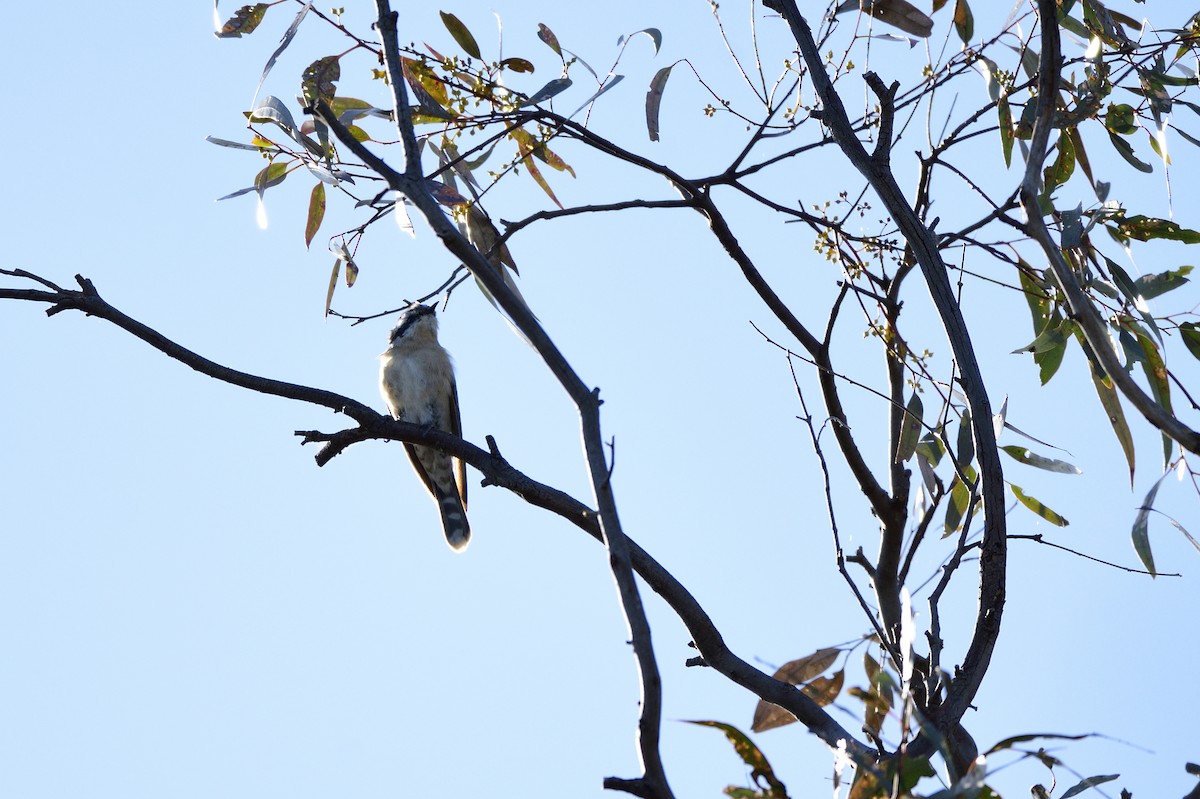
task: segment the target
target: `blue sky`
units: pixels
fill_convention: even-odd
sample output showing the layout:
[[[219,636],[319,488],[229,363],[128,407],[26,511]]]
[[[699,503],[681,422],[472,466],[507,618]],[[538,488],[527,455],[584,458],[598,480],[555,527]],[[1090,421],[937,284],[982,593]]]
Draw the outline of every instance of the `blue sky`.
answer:
[[[436,513],[396,444],[362,443],[320,469],[292,431],[338,429],[343,421],[320,409],[243,392],[200,376],[102,321],[9,301],[0,309],[3,439],[0,544],[0,794],[17,797],[376,797],[425,794],[600,797],[603,776],[635,777],[636,680],[603,551],[574,528],[497,489],[471,488],[472,548],[456,558],[441,539]],[[143,5],[24,6],[0,49],[10,81],[4,268],[27,268],[66,286],[81,272],[117,307],[205,357],[248,372],[337,391],[383,409],[375,381],[390,319],[353,327],[321,315],[331,262],[324,238],[356,222],[348,203],[335,204],[310,252],[303,247],[303,214],[311,182],[298,174],[267,194],[268,229],[256,227],[253,199],[213,200],[251,182],[259,157],[206,144],[205,135],[239,140],[259,72],[294,11],[281,5],[249,39],[215,40],[207,4]],[[749,324],[783,337],[694,213],[634,211],[537,226],[511,242],[523,293],[585,380],[602,388],[605,435],[616,439],[615,487],[625,528],[694,591],[740,655],[773,666],[867,631],[834,566],[816,466],[784,359]],[[1031,544],[1013,543],[1008,612],[991,674],[966,722],[982,746],[1025,731],[1108,734],[1055,753],[1084,775],[1120,772],[1134,796],[1180,796],[1191,788],[1182,763],[1200,759],[1186,702],[1200,647],[1188,621],[1196,604],[1196,553],[1160,519],[1152,532],[1159,568],[1186,576],[1150,581]],[[997,315],[1011,295],[968,283],[963,298],[995,404],[1008,395],[1011,422],[1069,451],[1083,476],[1046,475],[1008,463],[1008,476],[1072,520],[1061,532],[1018,507],[1010,516],[1013,533],[1044,533],[1065,546],[1133,566],[1128,527],[1155,473],[1156,436],[1138,426],[1140,470],[1135,491],[1076,351],[1045,389],[1027,358],[1008,354],[1032,338],[1024,309]],[[539,21],[597,68],[610,64],[617,36],[655,25],[665,34],[658,57],[642,36],[619,67],[628,78],[598,105],[592,120],[600,132],[692,175],[712,174],[741,143],[742,126],[701,114],[706,98],[680,67],[663,102],[663,142],[649,144],[643,125],[644,87],[656,69],[687,55],[724,91],[738,91],[706,3],[615,2],[598,15],[567,7],[494,6],[504,20],[505,52],[538,64],[531,88],[556,75],[554,57],[534,35]],[[456,359],[466,438],[480,444],[491,433],[513,465],[588,502],[575,411],[534,355],[468,285],[442,314],[442,339]],[[665,761],[678,796],[712,795],[747,777],[720,735],[678,721],[713,718],[748,728],[756,698],[710,673],[686,667],[688,635],[653,595],[647,600],[666,684]],[[363,245],[359,284],[337,290],[336,310],[371,314],[435,287],[455,265],[419,221],[415,241],[384,225]],[[817,319],[836,279],[802,230],[764,217],[739,219],[738,234],[800,313]],[[664,185],[563,146],[579,177],[549,176],[564,205],[671,195]],[[829,754],[796,725],[756,737],[795,796],[828,790]],[[263,90],[289,100],[307,63],[345,47],[310,18]],[[831,154],[777,174],[807,204],[833,199],[848,172]],[[1162,172],[1135,180],[1123,164],[1105,161],[1115,192],[1149,215],[1168,215]],[[1198,229],[1196,155],[1181,141],[1171,175],[1175,220]],[[516,219],[550,205],[525,178],[506,181],[488,207],[494,217]],[[874,524],[837,468],[839,516],[850,549],[872,544]],[[412,12],[402,39],[453,49],[432,5]],[[387,105],[362,58],[343,67],[342,91]],[[494,54],[492,5],[447,4]],[[1196,534],[1195,496],[1170,483],[1158,503]],[[1050,776],[1025,763],[996,778],[999,790],[1016,797]],[[975,610],[969,579],[953,595],[948,619],[959,636]],[[900,70],[923,52],[880,43],[872,68]],[[1181,247],[1146,250],[1143,273],[1186,263],[1192,256]],[[772,65],[789,55],[781,23],[758,16]],[[855,376],[873,377],[878,355],[851,340],[844,355]],[[748,5],[723,8],[731,36],[744,47]],[[1181,3],[1147,3],[1146,12],[1182,23]],[[869,430],[880,407],[858,395],[852,410]],[[347,6],[347,25],[366,32],[371,10]],[[967,201],[948,183],[945,215]],[[1195,386],[1198,371],[1181,357],[1180,376]],[[928,303],[914,282],[908,313]],[[935,42],[949,25],[948,8],[936,16]],[[947,349],[930,327],[929,346]]]

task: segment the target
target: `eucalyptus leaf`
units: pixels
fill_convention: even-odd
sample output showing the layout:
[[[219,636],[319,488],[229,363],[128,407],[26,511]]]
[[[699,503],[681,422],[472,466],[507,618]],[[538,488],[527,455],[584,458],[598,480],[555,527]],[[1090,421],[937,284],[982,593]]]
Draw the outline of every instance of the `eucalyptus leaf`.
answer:
[[[1157,480],[1147,494],[1135,518],[1131,533],[1131,539],[1136,553],[1146,569],[1152,576],[1156,576],[1156,571],[1148,535],[1148,526],[1149,516],[1158,491],[1163,481],[1171,472],[1166,472]]]
[[[645,108],[648,133],[651,141],[660,141],[659,112],[665,86],[674,65],[670,65],[659,69],[651,80],[646,97]]]
[[[1008,484],[1017,500],[1023,505],[1045,520],[1057,526],[1064,527],[1069,525],[1068,520],[1035,498],[1025,493],[1020,487],[1013,484]]]
[[[1082,472],[1079,468],[1065,461],[1045,457],[1038,455],[1023,447],[1012,445],[1000,447],[1006,453],[1019,462],[1052,472],[1067,474],[1081,474]]]

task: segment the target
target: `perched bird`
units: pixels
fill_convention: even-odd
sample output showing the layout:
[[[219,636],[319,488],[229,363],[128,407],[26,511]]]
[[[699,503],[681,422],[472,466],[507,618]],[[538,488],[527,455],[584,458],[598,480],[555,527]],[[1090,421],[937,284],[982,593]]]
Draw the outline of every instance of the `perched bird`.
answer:
[[[391,332],[389,348],[381,355],[380,390],[394,419],[429,427],[461,436],[461,419],[452,362],[449,354],[438,342],[435,308],[415,303],[406,309]],[[414,468],[438,506],[446,539],[453,550],[462,551],[470,541],[470,531],[466,513],[467,492],[464,462],[432,447],[404,443]]]

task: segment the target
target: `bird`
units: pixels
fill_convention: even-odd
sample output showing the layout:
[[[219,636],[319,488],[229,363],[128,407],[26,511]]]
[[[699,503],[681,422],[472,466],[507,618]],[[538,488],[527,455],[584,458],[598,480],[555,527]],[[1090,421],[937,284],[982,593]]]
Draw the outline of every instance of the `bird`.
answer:
[[[428,427],[461,437],[461,419],[452,359],[437,339],[438,324],[434,307],[414,302],[405,309],[390,334],[389,346],[380,356],[380,390],[392,417],[397,420]],[[404,446],[417,474],[437,504],[447,542],[454,551],[461,552],[468,546],[471,534],[466,512],[467,494],[464,462],[432,447],[404,442]]]

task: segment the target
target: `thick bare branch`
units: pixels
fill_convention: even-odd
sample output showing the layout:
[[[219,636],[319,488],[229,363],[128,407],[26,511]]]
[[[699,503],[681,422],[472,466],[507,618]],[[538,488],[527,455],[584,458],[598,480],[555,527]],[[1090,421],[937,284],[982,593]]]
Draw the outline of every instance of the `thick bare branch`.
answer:
[[[579,411],[584,449],[593,491],[599,512],[600,525],[643,687],[637,741],[644,774],[630,784],[640,784],[650,798],[671,799],[672,795],[659,750],[662,708],[661,681],[653,648],[650,628],[634,576],[628,541],[621,526],[610,483],[600,426],[598,390],[588,388],[551,340],[529,308],[506,285],[499,273],[450,221],[431,194],[422,173],[408,101],[397,30],[398,17],[387,0],[376,0],[377,24],[394,105],[397,128],[405,149],[405,171],[399,174],[354,139],[323,102],[313,111],[335,133],[339,140],[414,204],[451,254],[455,254],[489,292],[530,343],[566,391]]]
[[[116,324],[160,351],[203,374],[248,390],[319,405],[352,417],[360,426],[333,433],[298,431],[305,443],[326,442],[317,462],[325,462],[351,444],[372,439],[401,441],[435,446],[464,460],[484,475],[484,483],[512,491],[531,504],[554,513],[603,543],[600,517],[596,511],[562,491],[532,479],[506,461],[492,443],[488,451],[448,433],[422,426],[399,422],[356,401],[328,391],[244,373],[206,359],[117,310],[102,299],[89,280],[77,277],[84,290],[61,289],[46,279],[21,270],[0,270],[1,274],[32,280],[55,290],[0,288],[0,298],[49,304],[48,316],[72,309]],[[650,587],[666,601],[687,628],[706,665],[765,700],[787,709],[832,748],[845,740],[849,756],[866,763],[871,753],[798,688],[773,678],[733,653],[698,600],[667,570],[633,540],[628,541],[632,567]]]
[[[1000,628],[1006,589],[1006,546],[1003,475],[992,425],[992,412],[966,324],[954,296],[933,234],[922,222],[906,200],[887,164],[868,153],[855,133],[840,98],[826,73],[809,25],[798,10],[794,0],[767,0],[767,5],[783,15],[795,37],[823,107],[823,119],[851,163],[867,178],[901,231],[920,266],[962,376],[961,381],[972,415],[972,431],[978,456],[985,517],[985,528],[980,563],[980,603],[972,639],[957,679],[953,683],[936,721],[945,729],[953,729],[976,694],[990,662]],[[887,93],[878,96],[882,105],[892,101]]]

